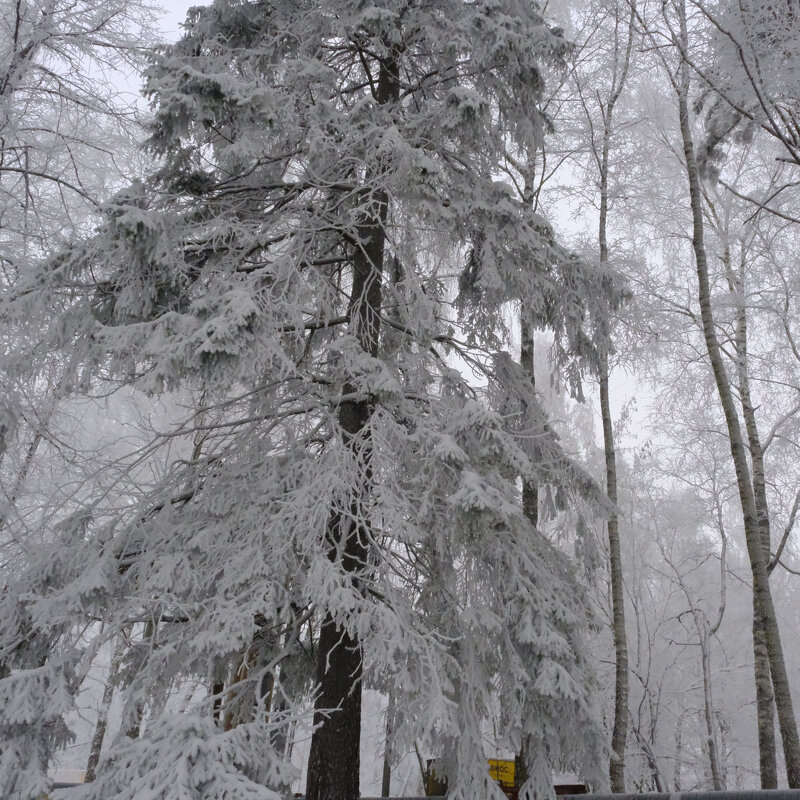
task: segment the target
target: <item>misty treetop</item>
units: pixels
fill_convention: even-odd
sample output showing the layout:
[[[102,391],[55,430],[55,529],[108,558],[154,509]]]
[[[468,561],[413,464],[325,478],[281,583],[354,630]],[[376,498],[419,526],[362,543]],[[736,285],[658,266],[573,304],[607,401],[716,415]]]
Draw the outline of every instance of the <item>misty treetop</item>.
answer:
[[[554,772],[575,772],[593,788],[632,791],[800,786],[800,746],[792,704],[798,649],[790,629],[796,616],[799,406],[797,1],[590,0],[542,5],[528,0],[222,1],[190,8],[176,42],[157,42],[158,14],[145,2],[0,0],[0,724],[0,788],[15,800],[48,793],[56,766],[86,767],[86,784],[64,798],[278,798],[303,790],[311,800],[348,800],[379,793],[416,793],[433,771],[456,800],[503,796],[485,759],[514,757],[523,800],[552,797]],[[144,84],[137,102],[120,86]]]
[[[287,730],[316,706],[308,791],[313,797],[357,797],[361,690],[365,679],[388,683],[402,712],[393,740],[434,745],[454,798],[499,792],[485,768],[481,729],[489,709],[499,704],[508,740],[528,761],[531,791],[550,792],[550,765],[570,764],[601,784],[603,739],[583,637],[592,614],[565,558],[529,523],[518,501],[517,479],[546,474],[564,506],[603,505],[598,487],[562,450],[535,398],[503,363],[507,334],[496,322],[503,306],[520,306],[531,325],[552,331],[575,392],[620,293],[613,275],[561,248],[546,222],[498,174],[508,152],[524,161],[541,147],[545,119],[537,110],[545,65],[556,66],[569,46],[530,3],[307,3],[219,2],[191,10],[181,40],[154,51],[144,76],[152,113],[146,145],[155,167],[103,204],[101,225],[9,284],[4,313],[21,327],[32,308],[46,308],[37,349],[61,347],[72,397],[109,395],[123,406],[159,402],[164,416],[148,415],[130,442],[83,457],[72,483],[26,521],[28,539],[44,548],[18,547],[2,604],[9,729],[0,776],[21,797],[45,787],[47,760],[67,736],[62,722],[98,652],[114,641],[125,642],[114,679],[124,692],[122,727],[81,797],[275,797],[294,780],[286,749]],[[491,407],[493,397],[502,397],[508,416]],[[474,380],[453,368],[468,364]]]

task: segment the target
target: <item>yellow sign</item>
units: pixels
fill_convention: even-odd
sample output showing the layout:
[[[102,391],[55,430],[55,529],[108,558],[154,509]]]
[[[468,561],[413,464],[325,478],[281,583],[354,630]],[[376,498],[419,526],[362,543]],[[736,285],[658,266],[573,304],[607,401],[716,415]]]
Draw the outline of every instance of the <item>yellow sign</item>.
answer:
[[[490,776],[497,781],[504,787],[513,787],[515,776],[515,764],[514,760],[492,759],[488,759]]]

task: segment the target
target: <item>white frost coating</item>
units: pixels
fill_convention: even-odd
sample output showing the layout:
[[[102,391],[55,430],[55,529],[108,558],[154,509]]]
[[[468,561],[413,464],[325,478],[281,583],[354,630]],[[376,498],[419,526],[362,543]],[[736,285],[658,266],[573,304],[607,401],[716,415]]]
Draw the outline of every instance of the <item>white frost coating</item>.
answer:
[[[282,795],[265,787],[288,785],[295,776],[292,769],[270,759],[269,727],[255,723],[243,724],[230,731],[220,731],[209,715],[186,714],[156,721],[145,739],[121,741],[99,767],[97,780],[91,784],[75,789],[53,792],[53,798],[96,800],[114,797],[120,800],[159,800],[168,797],[180,800],[280,800]]]
[[[543,477],[571,502],[596,502],[600,491],[563,452],[534,396],[502,351],[499,311],[505,302],[522,302],[534,325],[552,330],[573,387],[605,329],[612,281],[559,247],[546,224],[493,177],[508,147],[536,148],[542,121],[533,120],[541,61],[563,53],[565,45],[529,3],[505,0],[386,3],[379,9],[355,0],[265,3],[220,1],[192,12],[183,39],[155,56],[146,78],[155,113],[150,146],[160,158],[156,172],[106,204],[104,225],[26,287],[31,293],[70,292],[42,339],[80,354],[85,383],[99,392],[116,381],[171,398],[184,411],[161,426],[143,418],[135,447],[91,463],[46,534],[48,550],[20,564],[18,599],[0,598],[0,622],[22,609],[19,636],[0,651],[0,659],[22,675],[34,675],[29,634],[43,639],[38,655],[56,668],[61,651],[73,658],[119,636],[127,647],[116,682],[125,699],[123,728],[97,767],[98,780],[78,796],[106,800],[273,798],[291,782],[287,740],[309,706],[318,623],[326,612],[360,642],[369,679],[392,687],[400,714],[393,734],[400,748],[418,742],[439,752],[453,800],[500,795],[488,773],[480,729],[496,703],[510,748],[527,743],[535,793],[549,793],[549,768],[568,764],[601,786],[603,741],[583,639],[589,606],[567,562],[521,514],[517,477]],[[378,353],[363,351],[354,322],[365,298],[349,297],[356,254],[368,244],[363,220],[374,219],[384,197],[387,206]],[[369,562],[349,572],[325,532],[333,516],[363,531],[369,543]],[[374,77],[391,57],[398,60],[399,101],[376,103]],[[368,403],[371,417],[353,442],[341,434],[339,411],[346,403]],[[453,351],[477,373],[473,386],[446,361]],[[12,707],[23,729],[37,735],[39,720]],[[457,319],[453,310],[454,273],[461,273]]]

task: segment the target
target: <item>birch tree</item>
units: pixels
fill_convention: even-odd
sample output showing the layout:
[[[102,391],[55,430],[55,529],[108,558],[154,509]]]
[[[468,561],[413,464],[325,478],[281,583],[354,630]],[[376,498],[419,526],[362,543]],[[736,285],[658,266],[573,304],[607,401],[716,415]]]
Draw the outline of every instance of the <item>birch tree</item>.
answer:
[[[747,448],[716,328],[715,313],[712,304],[703,212],[703,199],[689,107],[690,76],[689,23],[685,6],[679,4],[674,7],[674,16],[666,17],[666,36],[681,56],[680,64],[669,73],[677,99],[683,158],[687,176],[692,217],[692,240],[698,283],[698,302],[705,344],[725,421],[738,487],[748,550],[753,574],[754,612],[754,645],[756,653],[756,678],[759,693],[768,698],[770,691],[770,677],[775,694],[790,786],[797,785],[796,765],[800,749],[779,632],[769,585],[750,466],[747,456]],[[769,673],[764,668],[764,662],[758,658],[762,636],[769,663]],[[771,780],[766,774],[764,780]]]
[[[623,570],[617,505],[618,499],[616,457],[609,388],[609,352],[603,351],[600,358],[599,392],[605,456],[605,474],[606,492],[614,506],[607,523],[610,580],[612,599],[612,625],[615,654],[615,684],[614,717],[611,739],[610,783],[613,792],[625,792],[625,752],[629,711],[628,704],[628,659],[625,620]],[[605,266],[609,262],[608,219],[610,205],[613,201],[609,186],[613,139],[615,132],[615,108],[626,85],[634,43],[634,9],[623,9],[617,6],[609,10],[599,22],[600,27],[609,27],[611,35],[611,65],[604,70],[610,73],[610,82],[603,93],[598,88],[594,98],[587,97],[587,87],[582,87],[578,76],[578,89],[582,106],[587,116],[590,128],[594,131],[593,108],[596,99],[599,113],[599,132],[591,137],[591,154],[599,179],[599,205],[598,238],[600,264]]]

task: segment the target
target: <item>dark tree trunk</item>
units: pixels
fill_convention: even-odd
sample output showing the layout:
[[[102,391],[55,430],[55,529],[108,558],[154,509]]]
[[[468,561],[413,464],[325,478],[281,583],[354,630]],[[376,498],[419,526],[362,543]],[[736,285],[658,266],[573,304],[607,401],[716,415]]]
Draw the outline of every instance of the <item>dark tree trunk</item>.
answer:
[[[306,800],[357,800],[359,793],[362,674],[363,670],[360,644],[357,638],[338,625],[331,613],[326,613],[321,628],[317,659],[318,694],[315,703],[314,725],[308,765]],[[366,511],[372,481],[370,420],[373,408],[369,399],[341,402],[338,417],[344,443],[351,451],[360,473],[358,485],[353,487],[349,513],[332,512],[326,533],[331,561],[341,561],[341,569],[350,576],[355,586],[359,587],[368,565],[369,550]],[[369,204],[358,232],[358,240],[353,249],[352,264],[352,287],[349,305],[350,327],[363,350],[375,357],[378,352],[383,269],[388,211],[388,194],[380,189],[362,194]],[[381,60],[375,100],[382,105],[396,102],[399,95],[399,73],[396,53],[390,49],[390,55]],[[346,383],[342,391],[346,396],[356,390]],[[371,177],[379,176],[380,170],[376,168]]]
[[[520,351],[520,365],[530,381],[532,394],[536,385],[534,367],[535,347],[534,334],[530,324],[524,321],[524,308],[521,312],[523,319],[520,325],[521,346]],[[538,526],[538,484],[532,480],[523,479],[522,486],[522,498],[523,512],[532,525]]]
[[[325,614],[321,627],[317,658],[317,681],[319,689],[315,704],[314,726],[308,764],[307,800],[357,800],[359,793],[362,666],[360,645],[357,639],[337,624],[330,612]],[[330,547],[329,556],[332,561],[341,560],[341,567],[359,587],[368,564],[368,540],[364,515],[371,481],[371,439],[368,426],[373,406],[367,401],[348,401],[340,405],[338,420],[345,443],[351,450],[361,472],[360,485],[355,487],[348,514],[333,512],[329,521],[326,534]],[[357,249],[353,261],[353,283],[351,305],[351,322],[364,349],[373,355],[377,354],[382,265],[385,240],[384,227],[387,210],[386,193],[377,192],[380,205],[377,219],[371,224],[362,226],[360,233],[365,244]],[[346,383],[343,394],[353,394],[354,387]]]
[[[384,750],[382,781],[382,797],[389,797],[391,786],[391,748],[395,709],[395,700],[394,693],[390,687],[388,697],[387,715],[386,724],[386,734]]]
[[[520,365],[530,381],[532,399],[535,391],[535,340],[533,328],[525,319],[525,309],[520,308]],[[538,526],[539,487],[536,481],[522,478],[522,507],[524,515],[534,527]],[[515,784],[519,787],[523,785],[527,771],[529,752],[529,740],[524,737],[519,752],[515,754]],[[526,197],[528,194],[528,185],[526,180]]]
[[[362,663],[359,642],[338,627],[329,614],[323,622],[319,644],[319,655],[317,678],[320,687],[313,724],[318,727],[313,736],[308,768],[307,800],[356,800],[359,796]],[[334,709],[329,715],[320,709]]]

